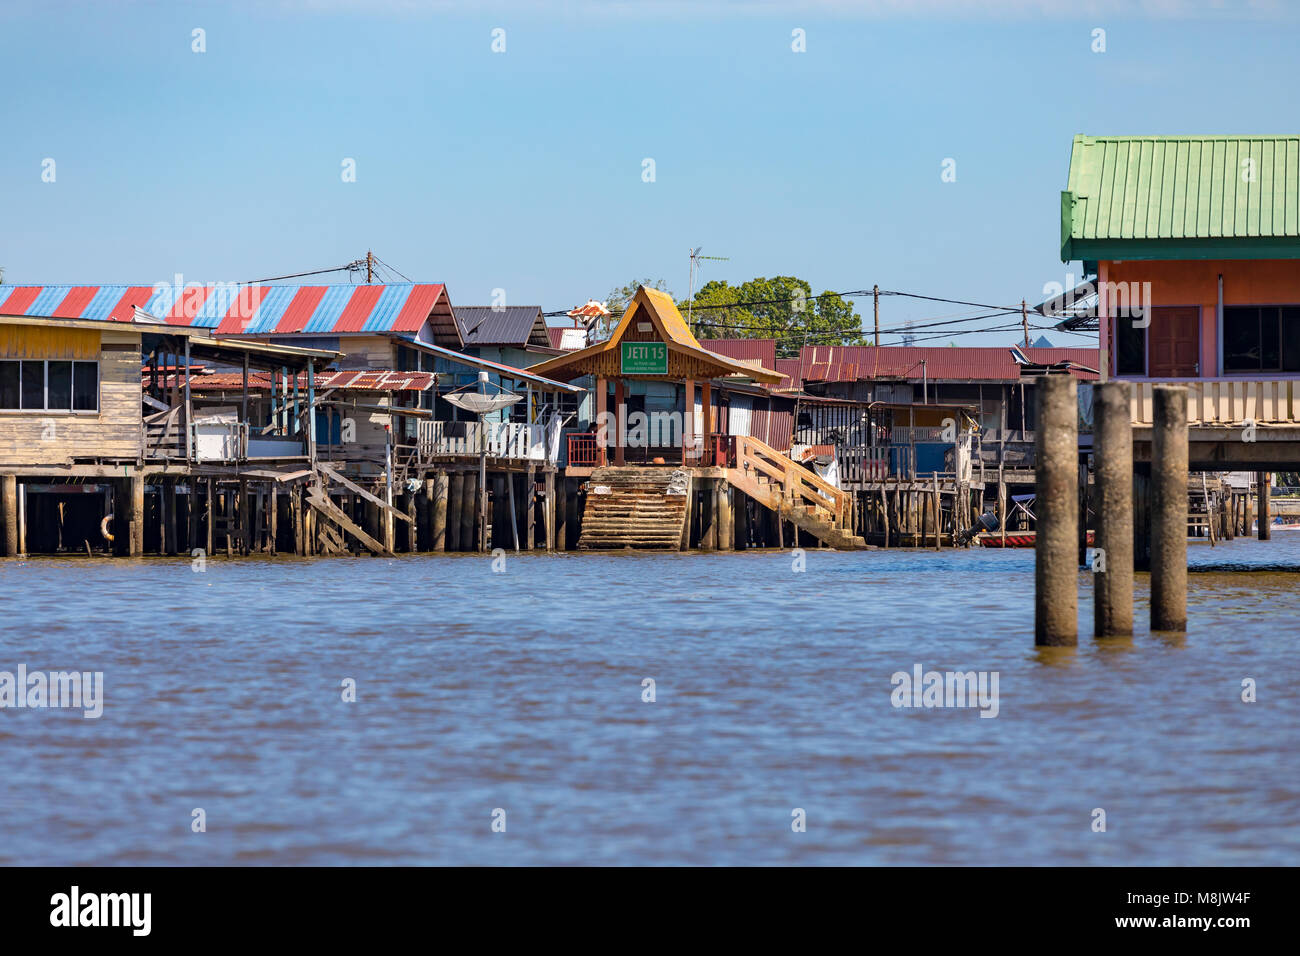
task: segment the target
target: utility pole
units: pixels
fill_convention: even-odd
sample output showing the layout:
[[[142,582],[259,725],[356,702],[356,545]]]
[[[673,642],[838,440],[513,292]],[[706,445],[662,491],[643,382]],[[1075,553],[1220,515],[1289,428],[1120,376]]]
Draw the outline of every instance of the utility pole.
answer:
[[[368,250],[366,258],[367,278],[367,284],[373,283],[373,254],[371,250]]]
[[[878,347],[880,343],[879,310],[879,289],[878,284],[873,286],[874,316],[874,336],[873,345]]]
[[[1023,345],[1026,348],[1030,347],[1028,320],[1027,319],[1027,308],[1026,301],[1022,298],[1022,322],[1024,341]]]

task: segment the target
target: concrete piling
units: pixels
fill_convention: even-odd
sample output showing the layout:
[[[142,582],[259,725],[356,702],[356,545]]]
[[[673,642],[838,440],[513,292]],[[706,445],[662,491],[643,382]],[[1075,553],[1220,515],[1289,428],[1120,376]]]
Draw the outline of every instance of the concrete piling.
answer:
[[[1153,388],[1154,410],[1152,449],[1151,629],[1161,631],[1184,631],[1186,626],[1188,497],[1188,446],[1187,391],[1185,386],[1158,385]]]
[[[1131,636],[1133,628],[1133,577],[1134,555],[1133,504],[1133,455],[1130,404],[1132,386],[1124,382],[1108,382],[1094,387],[1094,492],[1096,529],[1095,549],[1104,565],[1094,573],[1094,633],[1096,637]]]
[[[1035,578],[1035,644],[1039,646],[1073,646],[1077,644],[1077,559],[1076,548],[1078,516],[1077,485],[1077,382],[1070,375],[1045,375],[1037,381],[1036,454],[1036,505],[1037,511]]]

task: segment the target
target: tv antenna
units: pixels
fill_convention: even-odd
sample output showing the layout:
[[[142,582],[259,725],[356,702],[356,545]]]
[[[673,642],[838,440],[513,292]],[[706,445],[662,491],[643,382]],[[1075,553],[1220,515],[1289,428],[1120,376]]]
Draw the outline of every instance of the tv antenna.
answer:
[[[701,261],[729,261],[728,257],[701,256],[702,246],[690,250],[689,254],[690,262],[690,275],[688,291],[688,327],[693,331],[692,317],[695,275]]]

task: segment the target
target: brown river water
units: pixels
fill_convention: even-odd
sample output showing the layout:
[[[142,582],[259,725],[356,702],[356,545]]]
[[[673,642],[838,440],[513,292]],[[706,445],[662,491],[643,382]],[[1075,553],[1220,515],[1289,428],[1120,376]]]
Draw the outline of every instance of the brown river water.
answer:
[[[102,671],[101,717],[86,719],[83,708],[0,708],[0,864],[1294,864],[1300,861],[1300,586],[1300,532],[1278,532],[1272,542],[1192,543],[1188,634],[1150,634],[1145,626],[1148,577],[1138,576],[1138,633],[1130,640],[1092,640],[1090,573],[1080,572],[1080,646],[1040,652],[1032,644],[1033,551],[805,553],[802,571],[790,553],[511,555],[497,572],[486,556],[209,560],[200,571],[188,559],[0,561],[0,672]],[[983,706],[911,707],[894,674],[983,671]]]

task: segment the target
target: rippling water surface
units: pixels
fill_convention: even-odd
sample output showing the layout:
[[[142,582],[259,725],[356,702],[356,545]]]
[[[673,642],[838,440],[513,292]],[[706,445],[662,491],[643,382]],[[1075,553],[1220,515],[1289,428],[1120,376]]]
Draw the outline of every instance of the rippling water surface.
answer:
[[[792,573],[789,553],[511,556],[500,574],[482,557],[212,561],[198,574],[185,559],[0,561],[0,669],[103,671],[107,691],[100,720],[60,710],[0,710],[0,863],[17,864],[777,864],[1293,864],[1300,860],[1300,667],[1300,532],[1281,533],[1273,541],[1191,546],[1192,574],[1187,636],[1147,633],[1147,576],[1138,578],[1138,633],[1131,641],[1093,642],[1089,575],[1081,574],[1079,648],[1045,653],[1032,647],[1033,552],[808,552],[806,572]],[[924,669],[999,672],[999,716],[984,720],[975,709],[897,709],[890,704],[892,673]],[[1257,681],[1257,703],[1241,702],[1242,679]],[[343,679],[356,679],[358,702],[341,701]],[[792,809],[806,811],[807,832],[791,832]],[[1094,807],[1107,811],[1106,833],[1091,831]],[[191,832],[193,808],[205,810],[207,832]],[[506,810],[506,833],[491,832],[494,809]],[[656,681],[656,702],[642,702],[643,678]]]

